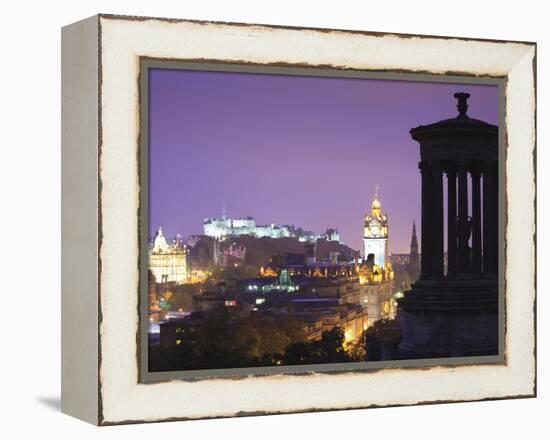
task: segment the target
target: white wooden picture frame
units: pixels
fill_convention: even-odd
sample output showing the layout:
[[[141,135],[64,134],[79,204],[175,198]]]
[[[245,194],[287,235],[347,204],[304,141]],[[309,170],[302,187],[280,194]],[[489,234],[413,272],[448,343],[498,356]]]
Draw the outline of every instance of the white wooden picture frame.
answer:
[[[98,15],[62,28],[62,412],[99,425],[268,414],[527,397],[536,396],[535,274],[536,240],[536,126],[536,47],[534,43],[387,34],[339,30],[309,29],[150,18]],[[494,364],[434,365],[429,367],[399,366],[378,369],[296,374],[282,373],[153,382],[143,383],[140,376],[139,315],[140,250],[139,237],[140,182],[139,172],[140,104],[140,59],[205,62],[396,73],[502,79],[504,86],[504,229],[505,251],[503,257],[504,361]]]

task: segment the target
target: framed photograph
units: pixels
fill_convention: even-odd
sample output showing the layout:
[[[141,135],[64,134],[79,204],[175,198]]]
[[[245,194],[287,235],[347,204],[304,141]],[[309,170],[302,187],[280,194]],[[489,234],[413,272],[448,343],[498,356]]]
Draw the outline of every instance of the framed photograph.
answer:
[[[529,397],[536,396],[535,274],[536,46],[531,43],[101,15],[62,28],[62,185],[63,191],[62,408],[65,413],[99,425]]]

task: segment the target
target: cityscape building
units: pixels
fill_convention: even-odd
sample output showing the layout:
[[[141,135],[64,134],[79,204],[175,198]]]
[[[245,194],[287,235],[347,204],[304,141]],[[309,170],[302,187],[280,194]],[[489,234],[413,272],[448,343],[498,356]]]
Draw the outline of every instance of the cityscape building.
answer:
[[[185,245],[177,238],[169,243],[164,235],[161,227],[159,227],[149,251],[149,268],[157,283],[171,283],[182,284],[186,282],[188,276],[187,269],[187,251]]]
[[[295,237],[302,241],[312,241],[320,239],[331,241],[341,242],[341,237],[337,230],[333,228],[329,228],[323,233],[318,234],[292,225],[280,224],[276,224],[258,225],[253,217],[228,218],[224,211],[221,218],[205,218],[203,222],[203,227],[204,235],[218,239],[223,239],[229,236],[235,236],[248,235],[260,238],[264,237],[273,238]]]
[[[388,258],[388,219],[386,214],[382,214],[381,209],[381,203],[378,197],[378,186],[376,186],[374,198],[371,205],[371,211],[365,215],[363,240],[364,242],[364,256],[366,260],[369,254],[374,254],[374,264],[383,268],[386,266]]]

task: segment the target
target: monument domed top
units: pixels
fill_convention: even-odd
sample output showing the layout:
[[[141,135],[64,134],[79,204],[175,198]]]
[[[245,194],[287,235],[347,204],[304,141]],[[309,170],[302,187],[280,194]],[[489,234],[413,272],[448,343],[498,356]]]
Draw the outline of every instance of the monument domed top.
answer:
[[[457,107],[459,114],[454,118],[445,119],[428,125],[421,125],[410,130],[410,134],[414,140],[421,141],[428,138],[454,136],[498,136],[498,126],[486,122],[478,119],[471,118],[467,115],[468,105],[467,101],[470,96],[469,93],[460,92],[453,95],[457,100]]]

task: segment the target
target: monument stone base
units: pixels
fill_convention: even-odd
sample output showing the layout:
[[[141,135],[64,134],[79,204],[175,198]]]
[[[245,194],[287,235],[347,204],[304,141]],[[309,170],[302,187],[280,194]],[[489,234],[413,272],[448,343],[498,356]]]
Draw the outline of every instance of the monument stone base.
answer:
[[[399,357],[406,359],[498,355],[498,288],[496,278],[479,278],[447,278],[417,281],[398,303],[398,319],[403,325],[403,338],[398,348]]]

